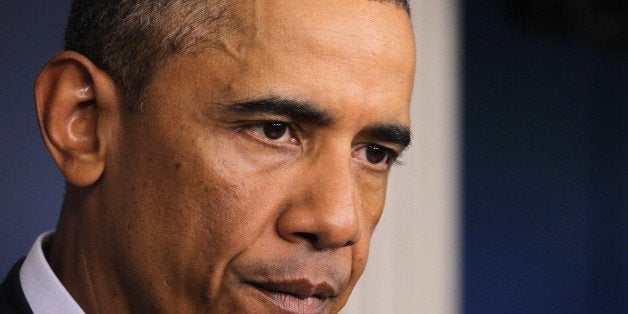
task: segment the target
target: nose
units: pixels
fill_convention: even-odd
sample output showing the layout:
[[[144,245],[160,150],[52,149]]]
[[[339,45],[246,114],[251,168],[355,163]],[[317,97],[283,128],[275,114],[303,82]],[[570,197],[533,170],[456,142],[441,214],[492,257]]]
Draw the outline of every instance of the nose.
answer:
[[[277,222],[278,233],[286,240],[292,242],[307,241],[315,248],[321,250],[338,248],[355,244],[360,238],[359,196],[357,192],[350,159],[338,158],[321,159],[302,173],[301,177],[294,184],[295,201],[282,212]]]

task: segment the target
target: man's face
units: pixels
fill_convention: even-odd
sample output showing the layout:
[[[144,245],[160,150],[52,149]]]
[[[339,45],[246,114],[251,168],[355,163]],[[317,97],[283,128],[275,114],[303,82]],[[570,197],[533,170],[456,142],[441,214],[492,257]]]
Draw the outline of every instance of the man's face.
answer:
[[[164,68],[159,70],[148,90],[143,114],[120,112],[120,126],[113,147],[108,147],[105,171],[97,189],[102,197],[99,205],[105,209],[93,214],[102,229],[93,235],[101,243],[86,263],[115,281],[107,289],[127,298],[135,308],[173,311],[332,312],[340,310],[365,267],[371,235],[383,209],[389,167],[394,158],[403,148],[409,122],[408,111],[414,68],[414,45],[411,28],[406,12],[392,4],[361,0],[357,1],[246,1],[236,7],[241,35],[222,38],[216,47],[197,54],[173,57]]]

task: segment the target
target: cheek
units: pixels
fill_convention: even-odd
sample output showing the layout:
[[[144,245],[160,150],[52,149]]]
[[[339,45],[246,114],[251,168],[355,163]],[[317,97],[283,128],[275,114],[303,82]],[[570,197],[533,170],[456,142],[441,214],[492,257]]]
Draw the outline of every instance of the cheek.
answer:
[[[282,166],[288,157],[269,154],[266,150],[261,152],[221,131],[211,132],[204,130],[194,137],[190,131],[187,137],[170,137],[158,134],[144,135],[140,141],[132,138],[111,164],[125,165],[113,172],[106,185],[112,187],[106,193],[107,204],[111,205],[117,214],[103,218],[111,220],[109,233],[119,236],[118,242],[125,246],[119,249],[128,256],[120,259],[129,261],[130,265],[121,265],[121,268],[142,268],[147,277],[137,281],[163,282],[167,286],[183,286],[190,290],[207,291],[206,285],[220,277],[229,260],[241,253],[266,230],[274,226],[286,182],[291,181],[289,174]],[[152,277],[166,277],[161,280],[149,279]],[[142,149],[137,148],[137,143],[142,143]]]
[[[385,203],[387,187],[387,177],[383,177],[379,174],[373,175],[372,173],[364,172],[363,170],[358,172],[362,174],[362,175],[357,176],[356,183],[358,187],[360,203],[359,204],[364,223],[367,228],[365,228],[363,236],[367,236],[370,237],[381,217]]]
[[[282,207],[284,188],[288,175],[280,170],[281,158],[273,157],[254,150],[240,141],[224,134],[220,136],[218,132],[214,132],[196,142],[192,149],[177,154],[174,159],[179,161],[180,167],[174,175],[172,187],[177,193],[164,201],[182,210],[185,216],[194,218],[193,222],[179,226],[190,230],[190,240],[201,237],[206,241],[205,246],[214,250],[207,255],[226,257],[237,254],[267,229],[272,227],[277,215],[277,208]]]
[[[136,204],[148,207],[153,220],[159,220],[157,227],[165,220],[165,231],[179,234],[194,244],[196,238],[202,238],[209,247],[228,247],[255,237],[272,219],[273,209],[278,207],[285,190],[293,181],[287,166],[294,158],[294,151],[283,151],[263,146],[235,131],[220,127],[211,127],[201,119],[156,119],[151,125],[162,126],[146,137],[142,138],[143,148],[141,155],[124,158],[132,161],[128,169],[138,181],[125,190],[137,190]],[[138,141],[131,140],[128,145],[131,152]],[[177,135],[170,132],[159,132],[159,130],[181,130]]]

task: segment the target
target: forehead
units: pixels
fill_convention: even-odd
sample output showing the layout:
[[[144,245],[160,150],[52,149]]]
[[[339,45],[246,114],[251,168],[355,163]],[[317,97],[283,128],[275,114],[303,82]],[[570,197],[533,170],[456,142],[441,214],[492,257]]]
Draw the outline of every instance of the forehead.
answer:
[[[344,58],[348,61],[359,59],[368,59],[374,62],[385,62],[390,66],[389,70],[403,72],[407,70],[408,64],[394,61],[414,59],[414,41],[408,16],[405,11],[393,4],[369,0],[329,1],[324,0],[310,1],[301,1],[297,0],[285,1],[268,0],[239,3],[235,6],[235,14],[241,25],[241,36],[236,44],[242,49],[257,47],[272,50],[292,51],[295,55],[304,52],[322,57],[333,55]]]
[[[409,19],[405,11],[393,4],[370,0],[329,1],[325,0],[310,1],[296,0],[287,1],[267,0],[239,3],[234,6],[236,15],[243,27],[243,32],[247,40],[252,43],[254,38],[262,38],[266,41],[274,39],[278,39],[286,44],[291,43],[291,39],[309,39],[335,46],[346,43],[356,47],[375,44],[379,45],[411,43],[412,39],[408,37]],[[351,35],[351,41],[347,42],[347,35]],[[319,48],[314,45],[307,48]],[[380,46],[376,46],[371,50],[376,50]]]
[[[362,106],[394,103],[408,105],[414,73],[414,41],[409,19],[406,12],[394,4],[368,0],[331,1],[324,0],[310,1],[292,0],[288,1],[261,0],[257,1],[232,1],[230,14],[238,31],[222,35],[203,58],[196,58],[197,65],[188,67],[187,75],[193,76],[193,81],[211,85],[207,95],[212,103],[221,103],[257,97],[261,94],[277,94],[294,98],[306,99],[319,104],[343,104],[356,103]],[[407,115],[401,107],[397,111],[387,107],[382,110],[407,121]],[[186,57],[178,56],[172,60],[175,64]]]

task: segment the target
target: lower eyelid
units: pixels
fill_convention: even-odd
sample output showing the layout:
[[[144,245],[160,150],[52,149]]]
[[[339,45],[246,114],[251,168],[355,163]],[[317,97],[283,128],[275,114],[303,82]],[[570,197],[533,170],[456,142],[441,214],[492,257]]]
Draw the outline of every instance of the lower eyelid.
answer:
[[[385,164],[385,166],[378,166],[370,163],[361,159],[358,159],[358,164],[359,162],[360,167],[375,173],[382,173],[388,170],[391,166],[389,163]]]

